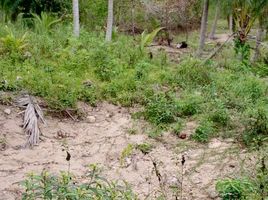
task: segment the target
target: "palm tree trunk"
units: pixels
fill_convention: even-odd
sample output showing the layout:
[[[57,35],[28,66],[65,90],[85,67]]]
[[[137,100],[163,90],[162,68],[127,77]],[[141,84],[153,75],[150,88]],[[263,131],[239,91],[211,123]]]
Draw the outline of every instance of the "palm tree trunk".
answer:
[[[132,34],[134,37],[135,33],[135,15],[134,17],[135,13],[135,4],[134,0],[132,0],[131,16],[132,28]]]
[[[215,16],[212,28],[212,30],[209,37],[211,39],[215,39],[215,34],[217,26],[217,24],[219,17],[220,9],[219,11],[220,7],[220,0],[217,0],[216,10],[215,12]]]
[[[257,33],[256,42],[255,52],[253,60],[255,62],[259,59],[260,55],[260,47],[261,43],[264,30],[262,26],[260,25]]]
[[[108,15],[107,22],[106,37],[106,41],[108,41],[108,42],[112,40],[112,36],[113,20],[113,0],[108,0]]]
[[[230,34],[233,34],[233,16],[231,13],[229,16],[229,30]]]
[[[74,0],[72,1],[73,5],[73,32],[75,37],[79,37],[80,33],[79,15],[79,4],[78,0]]]
[[[203,51],[205,44],[205,40],[207,28],[208,13],[209,7],[209,0],[204,0],[203,9],[202,19],[201,23],[200,38],[199,44],[199,48],[197,52],[197,55],[201,55]]]

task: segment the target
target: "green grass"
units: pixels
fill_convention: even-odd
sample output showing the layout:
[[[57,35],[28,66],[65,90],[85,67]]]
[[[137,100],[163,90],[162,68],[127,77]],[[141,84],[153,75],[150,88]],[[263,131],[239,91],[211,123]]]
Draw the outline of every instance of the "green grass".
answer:
[[[8,24],[8,29],[1,25],[0,32],[0,91],[27,91],[31,94],[42,97],[51,109],[63,110],[70,107],[75,108],[78,101],[84,101],[94,105],[101,100],[128,107],[138,104],[142,106],[143,110],[139,115],[151,123],[154,127],[150,133],[151,137],[161,136],[161,129],[173,130],[175,123],[179,124],[182,118],[186,121],[192,117],[201,122],[196,134],[201,142],[205,142],[215,135],[224,135],[225,130],[236,132],[241,140],[248,134],[253,138],[267,136],[267,129],[262,130],[261,135],[258,126],[253,124],[244,135],[242,129],[247,130],[248,110],[257,111],[261,109],[267,109],[268,101],[268,85],[266,79],[267,64],[261,62],[248,66],[244,65],[236,59],[232,46],[226,47],[216,58],[205,65],[200,60],[189,55],[183,57],[180,64],[170,62],[164,52],[150,59],[147,51],[141,52],[139,48],[139,42],[131,37],[117,33],[112,43],[105,43],[103,32],[88,32],[82,29],[80,39],[72,38],[72,27],[61,22],[56,24],[49,31],[40,33],[17,24]],[[197,33],[192,33],[189,41],[196,45]]]

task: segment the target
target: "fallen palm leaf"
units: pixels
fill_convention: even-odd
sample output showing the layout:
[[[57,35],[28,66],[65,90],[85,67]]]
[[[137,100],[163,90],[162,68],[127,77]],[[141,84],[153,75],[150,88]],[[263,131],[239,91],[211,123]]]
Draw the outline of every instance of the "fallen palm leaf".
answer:
[[[31,147],[37,145],[38,145],[40,136],[41,133],[38,125],[38,121],[40,120],[45,124],[43,113],[40,107],[36,102],[33,97],[30,96],[30,95],[26,95],[19,99],[18,104],[21,107],[26,108],[24,116],[23,128],[28,136],[28,139],[26,145]]]

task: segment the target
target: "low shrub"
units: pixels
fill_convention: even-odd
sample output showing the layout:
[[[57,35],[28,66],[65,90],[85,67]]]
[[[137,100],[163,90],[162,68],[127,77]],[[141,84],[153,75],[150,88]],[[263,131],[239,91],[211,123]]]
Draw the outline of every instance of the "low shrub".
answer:
[[[215,129],[214,128],[214,124],[209,120],[203,120],[200,124],[196,129],[194,134],[191,136],[193,140],[196,140],[194,141],[205,143],[209,141],[209,140],[214,134]]]
[[[55,176],[46,171],[42,171],[41,175],[29,174],[26,180],[23,183],[24,189],[22,200],[48,199],[50,200],[55,199],[84,200],[89,199],[105,199],[109,200],[118,199],[129,199],[127,200],[137,199],[136,195],[132,191],[128,184],[124,182],[123,186],[117,182],[111,182],[99,176],[99,171],[95,165],[91,165],[91,168],[88,174],[88,181],[83,183],[77,183],[75,177],[70,174],[66,172],[62,172],[59,176]]]
[[[254,191],[254,187],[252,183],[251,182],[247,180],[235,179],[226,179],[217,182],[216,189],[219,193],[219,194],[222,199],[223,200],[229,200],[233,199],[238,200],[246,199],[247,195],[252,192]]]
[[[156,125],[167,124],[175,122],[177,117],[178,112],[178,106],[175,101],[173,97],[171,95],[163,93],[159,93],[154,95],[148,99],[147,100],[147,104],[145,105],[145,109],[144,113],[145,119],[146,119],[150,122]]]
[[[257,105],[254,107],[249,109],[245,112],[244,117],[245,130],[243,134],[243,142],[248,146],[254,146],[258,147],[262,145],[264,141],[268,140],[268,111],[266,103],[265,105]]]

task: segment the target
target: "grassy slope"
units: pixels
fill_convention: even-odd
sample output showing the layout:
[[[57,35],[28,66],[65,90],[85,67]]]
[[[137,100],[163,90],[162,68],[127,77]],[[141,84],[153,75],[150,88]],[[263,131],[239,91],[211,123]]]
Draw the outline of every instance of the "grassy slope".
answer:
[[[131,106],[139,104],[144,106],[144,110],[141,114],[149,121],[161,129],[177,126],[191,117],[201,122],[194,139],[204,142],[214,135],[237,136],[241,139],[241,130],[246,129],[247,134],[244,140],[248,143],[252,142],[252,138],[267,135],[267,126],[268,84],[262,79],[268,75],[267,65],[259,63],[254,66],[246,66],[242,64],[235,58],[232,47],[228,47],[221,52],[214,61],[203,66],[199,60],[187,55],[180,64],[170,63],[164,52],[150,60],[146,52],[140,52],[137,42],[128,36],[115,34],[114,42],[110,44],[103,43],[103,33],[91,33],[83,31],[79,40],[71,37],[72,30],[70,26],[60,24],[51,31],[40,34],[17,25],[8,24],[8,31],[4,28],[0,28],[0,57],[0,86],[1,90],[15,91],[26,90],[33,94],[44,98],[49,106],[54,109],[63,109],[76,106],[76,101],[81,100],[94,104],[98,101],[104,100],[125,106]],[[197,32],[191,35],[189,43],[196,48]],[[27,34],[24,40],[23,35],[27,30]]]

